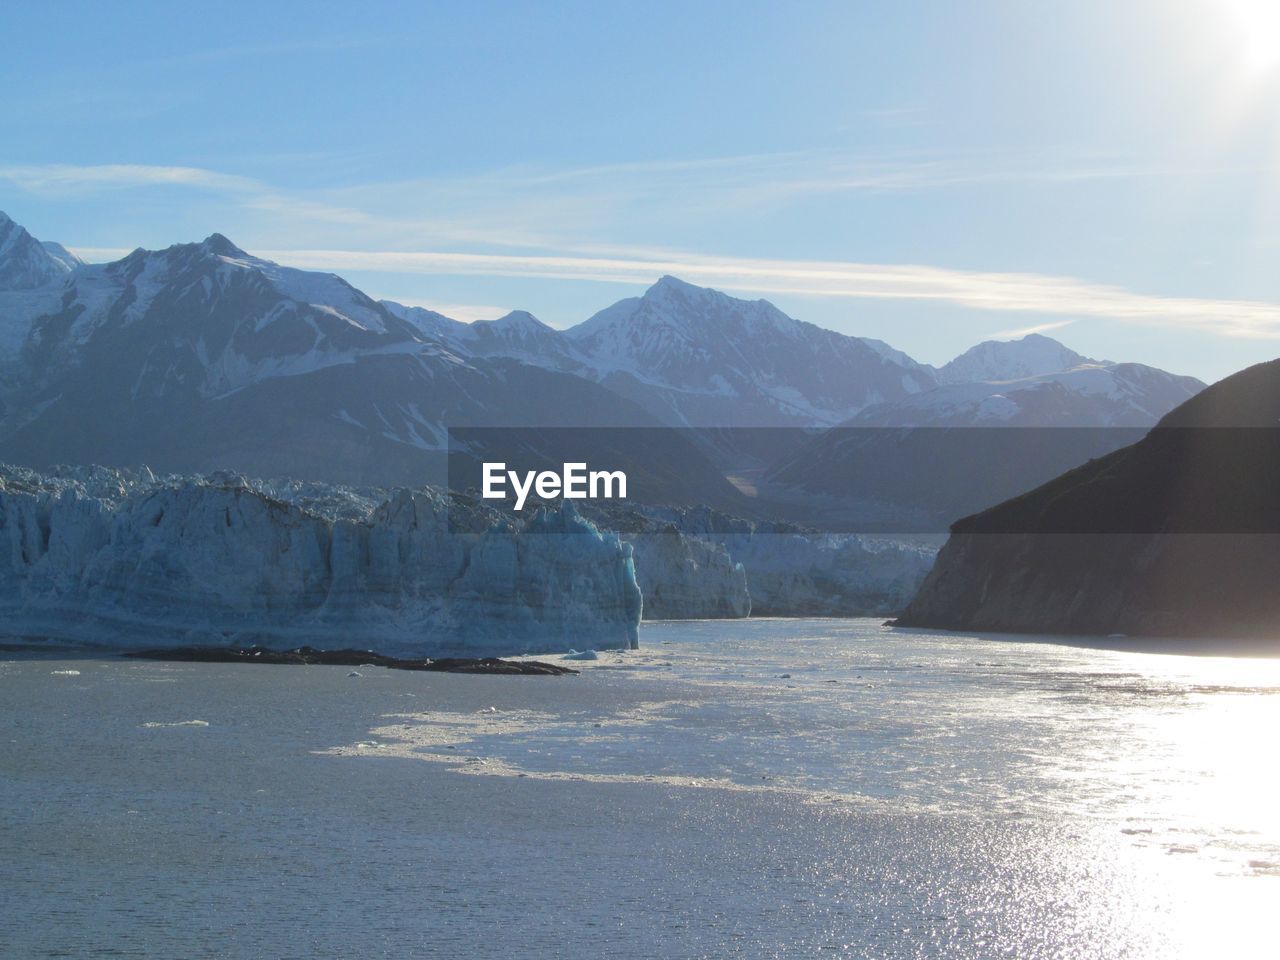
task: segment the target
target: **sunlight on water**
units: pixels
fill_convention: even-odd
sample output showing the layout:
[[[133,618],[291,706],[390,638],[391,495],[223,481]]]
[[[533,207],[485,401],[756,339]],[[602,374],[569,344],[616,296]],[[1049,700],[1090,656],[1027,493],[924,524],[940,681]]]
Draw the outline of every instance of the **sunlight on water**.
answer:
[[[603,653],[575,678],[490,678],[317,668],[33,660],[0,663],[0,709],[13,736],[0,752],[6,789],[0,829],[0,879],[13,904],[0,933],[25,956],[77,955],[106,942],[121,956],[303,956],[736,956],[1197,958],[1275,956],[1274,905],[1280,892],[1280,818],[1272,737],[1280,725],[1280,661],[1124,652],[1041,642],[889,630],[872,621],[752,621],[646,625],[639,652]],[[166,923],[178,908],[190,923]]]

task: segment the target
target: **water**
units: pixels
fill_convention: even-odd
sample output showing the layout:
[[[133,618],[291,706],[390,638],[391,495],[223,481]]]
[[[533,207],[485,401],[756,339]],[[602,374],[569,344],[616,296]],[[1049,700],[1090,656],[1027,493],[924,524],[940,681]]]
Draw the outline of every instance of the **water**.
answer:
[[[640,652],[604,654],[578,677],[469,677],[330,667],[276,667],[17,657],[0,664],[0,955],[156,957],[1083,957],[1276,956],[1273,910],[1280,899],[1280,778],[1272,742],[1280,720],[1280,660],[1151,654],[883,629],[873,620],[712,622],[645,625]]]

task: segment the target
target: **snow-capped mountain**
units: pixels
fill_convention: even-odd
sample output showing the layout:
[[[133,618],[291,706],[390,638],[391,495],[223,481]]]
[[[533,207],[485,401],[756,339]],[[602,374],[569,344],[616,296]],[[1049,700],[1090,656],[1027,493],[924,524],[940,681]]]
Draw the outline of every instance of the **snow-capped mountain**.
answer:
[[[413,325],[428,337],[439,340],[461,355],[481,357],[502,357],[516,359],[536,366],[588,375],[589,363],[565,334],[545,324],[527,311],[515,310],[498,319],[465,323],[421,307],[407,307],[385,299],[382,304],[390,311]]]
[[[907,396],[936,385],[933,371],[881,341],[847,336],[790,318],[765,300],[746,301],[665,276],[640,297],[624,299],[567,331],[557,331],[522,310],[496,320],[461,323],[434,311],[382,301],[386,309],[463,356],[514,358],[524,363],[583,376],[639,403],[667,425],[706,427],[832,425],[869,404]]]
[[[0,211],[0,291],[20,291],[36,289],[60,282],[83,261],[57,243],[38,241],[4,213]]]
[[[249,255],[217,233],[200,243],[175,245],[160,251],[137,250],[116,262],[82,266],[68,276],[58,309],[34,318],[24,348],[27,365],[46,379],[85,362],[132,365],[142,360],[131,384],[132,394],[162,396],[171,391],[193,390],[206,398],[225,395],[267,378],[305,373],[397,348],[416,350],[422,344],[414,329],[335,275],[293,270]]]
[[[436,311],[416,306],[408,306],[386,299],[379,301],[382,306],[395,316],[410,324],[428,339],[444,342],[450,342],[467,328],[468,324],[449,317]]]
[[[1078,354],[1054,339],[1038,334],[1029,334],[1021,338],[1007,341],[985,341],[976,345],[937,370],[937,379],[940,384],[971,383],[985,381],[1009,381],[1066,371],[1085,364],[1108,365],[1105,361],[1096,361]]]
[[[6,219],[2,274],[30,287],[0,292],[0,457],[40,467],[56,463],[152,464],[163,470],[201,473],[219,469],[358,484],[444,483],[448,427],[698,426],[953,426],[957,425],[1146,426],[1202,385],[1144,366],[1090,361],[1045,337],[981,345],[937,372],[879,341],[846,336],[791,318],[766,301],[744,301],[665,276],[640,297],[624,300],[563,333],[520,310],[490,322],[461,323],[433,311],[373,300],[335,275],[287,268],[247,253],[220,235],[155,251],[138,250],[111,264],[81,264]],[[568,460],[591,460],[593,451],[616,470],[628,456],[636,473],[684,503],[702,501],[733,511],[738,493],[688,441],[658,432],[646,440],[575,433],[507,453],[561,451]],[[783,454],[783,441],[714,430],[703,449],[726,468],[756,467]],[[785,469],[808,458],[826,472],[836,451],[822,452],[819,437],[774,470],[774,479],[802,489],[816,471]],[[963,376],[966,368],[1003,379],[939,385],[937,379]],[[809,437],[796,430],[789,454]]]
[[[0,457],[38,467],[58,463],[151,464],[162,470],[192,472],[233,469],[258,475],[288,475],[338,482],[417,486],[432,480],[443,484],[448,428],[466,426],[657,426],[641,408],[588,380],[504,358],[457,353],[334,275],[290,269],[249,255],[216,233],[205,240],[156,251],[138,250],[113,263],[76,266],[60,284],[27,293],[0,320],[10,335],[10,373],[0,385]]]
[[[983,343],[944,368],[982,370],[1004,379],[948,384],[889,403],[874,405],[776,459],[767,471],[765,487],[822,496],[882,505],[901,522],[904,512],[913,514],[906,529],[945,529],[945,524],[1044,482],[1059,473],[1132,442],[1167,413],[1204,389],[1203,382],[1140,364],[1091,361],[1047,337],[1005,343]],[[952,430],[956,428],[1040,428],[1017,430]],[[1018,378],[1009,375],[1024,370],[1041,370]]]
[[[1204,388],[1201,381],[1137,363],[1100,364],[1088,361],[1069,369],[1010,379],[948,384],[892,403],[871,406],[846,422],[848,426],[915,427],[994,426],[1049,427],[1144,427],[1153,425],[1160,417]]]
[[[637,401],[666,422],[677,426],[810,426],[835,424],[872,403],[901,398],[934,386],[932,374],[917,365],[905,366],[886,345],[836,333],[790,317],[765,300],[744,301],[667,276],[659,280],[641,297],[622,300],[565,332],[604,386]]]

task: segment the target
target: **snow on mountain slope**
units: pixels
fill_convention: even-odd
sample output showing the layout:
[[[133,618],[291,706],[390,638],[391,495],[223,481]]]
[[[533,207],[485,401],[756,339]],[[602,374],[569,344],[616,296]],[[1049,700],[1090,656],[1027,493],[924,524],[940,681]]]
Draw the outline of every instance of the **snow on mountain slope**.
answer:
[[[0,211],[0,291],[25,291],[60,283],[81,261],[57,244],[42,244],[4,213]]]
[[[656,426],[643,409],[587,380],[504,358],[456,352],[333,275],[294,270],[251,256],[217,233],[200,243],[180,244],[158,251],[137,250],[114,263],[79,266],[49,298],[39,291],[12,292],[26,312],[5,324],[20,345],[0,382],[0,455],[26,464],[151,462],[171,471],[237,470],[353,483],[420,484],[431,478],[442,482],[449,426]],[[499,329],[530,330],[531,322],[517,318]]]
[[[985,508],[1131,442],[1169,411],[1204,389],[1204,383],[1139,364],[1082,364],[1072,369],[1014,380],[945,385],[892,403],[873,406],[774,461],[762,486],[770,491],[840,499],[847,504],[846,512],[870,514],[872,505],[897,515],[898,529],[941,531],[959,517]],[[952,428],[1014,428],[968,432]]]
[[[510,357],[537,365],[575,372],[582,371],[588,363],[571,340],[525,311],[513,311],[498,319],[471,323],[457,335],[456,342],[471,355]]]
[[[1063,372],[1084,364],[1107,365],[1076,353],[1054,339],[1038,334],[1030,334],[1019,339],[1007,341],[985,341],[976,345],[937,370],[937,378],[940,384],[971,383],[985,381],[1007,381]]]
[[[572,507],[535,514],[519,529],[479,506],[456,503],[434,490],[400,490],[360,516],[336,517],[276,498],[237,476],[156,479],[149,471],[67,471],[51,476],[0,466],[0,618],[11,633],[134,648],[174,642],[215,645],[256,643],[274,647],[367,648],[401,656],[488,655],[636,646],[641,604],[630,547],[578,516]]]
[[[948,384],[892,403],[869,407],[848,421],[846,426],[865,427],[1033,426],[1038,427],[1139,427],[1153,425],[1160,417],[1204,388],[1202,381],[1134,363],[1108,364],[1085,362],[1071,369],[1002,380]]]
[[[466,328],[467,324],[426,308],[414,306],[408,306],[389,300],[379,300],[380,304],[396,317],[407,322],[429,339],[452,343],[455,337]]]
[[[336,363],[350,362],[355,356],[395,349],[417,349],[421,343],[413,328],[334,275],[295,270],[252,257],[216,233],[200,243],[179,244],[160,251],[137,250],[117,262],[82,266],[70,275],[58,309],[35,319],[26,348],[28,365],[48,375],[69,369],[88,359],[103,361],[103,351],[113,347],[133,353],[144,346],[146,359],[134,388],[159,396],[180,384],[210,396],[228,393],[262,379],[305,372]]]
[[[85,261],[58,242],[45,240],[39,243],[53,260],[68,272],[84,265]]]
[[[7,380],[13,375],[18,356],[36,317],[57,309],[63,292],[63,286],[74,269],[83,265],[82,261],[57,243],[39,241],[0,211],[0,380]]]
[[[767,301],[744,301],[667,276],[658,281],[641,297],[621,301],[565,332],[604,385],[640,403],[670,424],[684,426],[807,426],[837,423],[871,403],[902,397],[935,385],[927,369],[903,366],[886,345],[839,334],[787,316]]]

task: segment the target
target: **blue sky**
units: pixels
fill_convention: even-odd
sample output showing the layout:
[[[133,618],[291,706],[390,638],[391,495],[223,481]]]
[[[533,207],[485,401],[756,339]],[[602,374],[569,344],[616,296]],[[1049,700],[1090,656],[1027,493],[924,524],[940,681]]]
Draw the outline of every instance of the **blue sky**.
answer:
[[[335,270],[369,293],[436,307],[466,319],[523,308],[562,328],[670,273],[741,296],[769,298],[793,315],[847,332],[880,337],[924,361],[941,362],[978,340],[1040,328],[1087,355],[1146,362],[1211,379],[1280,354],[1280,6],[1267,0],[971,2],[716,3],[8,4],[0,13],[0,34],[10,40],[0,64],[0,207],[43,239],[56,239],[100,259],[134,246],[159,247],[222,232],[246,249],[289,263]]]

